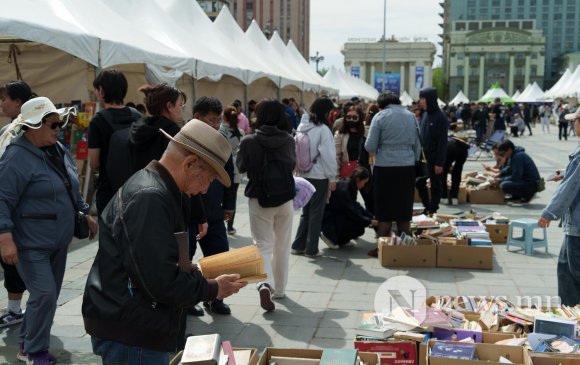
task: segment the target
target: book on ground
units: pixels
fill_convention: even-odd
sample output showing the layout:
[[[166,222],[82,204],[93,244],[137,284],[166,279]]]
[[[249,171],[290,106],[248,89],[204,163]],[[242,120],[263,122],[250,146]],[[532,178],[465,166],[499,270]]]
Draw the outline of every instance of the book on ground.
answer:
[[[358,350],[354,349],[324,349],[320,362],[320,365],[357,365]]]
[[[240,274],[239,281],[252,282],[257,282],[265,280],[267,275],[264,271],[264,261],[256,245],[251,245],[244,247],[231,250],[227,252],[205,257],[199,260],[198,265],[203,275],[207,279],[214,279],[219,276],[225,274]]]
[[[383,338],[387,338],[392,336],[396,331],[394,327],[387,325],[383,322],[382,315],[377,313],[369,312],[365,312],[363,316],[362,320],[357,328],[357,334],[372,337]]]
[[[191,336],[187,338],[181,361],[182,365],[217,365],[220,357],[221,343],[220,336],[218,333],[209,335]]]

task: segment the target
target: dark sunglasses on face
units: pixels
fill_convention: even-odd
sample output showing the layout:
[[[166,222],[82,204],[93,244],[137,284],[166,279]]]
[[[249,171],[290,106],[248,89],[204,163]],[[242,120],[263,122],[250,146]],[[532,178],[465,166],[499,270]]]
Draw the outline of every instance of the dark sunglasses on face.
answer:
[[[55,130],[57,127],[62,128],[64,126],[65,122],[61,121],[49,122],[47,121],[43,122],[53,130]]]

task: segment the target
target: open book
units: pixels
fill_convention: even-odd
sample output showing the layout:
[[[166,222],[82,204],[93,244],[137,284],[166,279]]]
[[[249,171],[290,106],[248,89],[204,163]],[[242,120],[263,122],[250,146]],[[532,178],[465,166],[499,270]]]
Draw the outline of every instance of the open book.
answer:
[[[206,279],[214,279],[219,276],[225,274],[240,274],[239,281],[250,282],[259,282],[265,280],[267,275],[264,271],[264,261],[256,245],[251,245],[241,248],[235,249],[222,253],[202,258],[198,261],[198,266]]]

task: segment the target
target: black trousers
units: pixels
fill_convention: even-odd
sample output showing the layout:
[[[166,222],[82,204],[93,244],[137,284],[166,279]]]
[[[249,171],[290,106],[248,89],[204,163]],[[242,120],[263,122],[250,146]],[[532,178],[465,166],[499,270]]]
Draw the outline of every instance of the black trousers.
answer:
[[[4,271],[4,285],[8,293],[21,294],[26,290],[26,286],[18,273],[15,265],[7,265],[4,261],[0,259],[1,265]]]
[[[444,175],[443,182],[443,197],[454,198],[458,197],[460,183],[461,181],[463,167],[468,157],[468,146],[453,141],[448,143],[446,162],[443,175]],[[452,179],[451,188],[448,193],[447,176],[452,166],[453,166],[451,175]]]
[[[421,178],[417,180],[416,185],[419,195],[424,206],[430,213],[435,213],[438,211],[443,189],[443,181],[446,175],[443,173],[436,175],[434,169],[436,165],[428,163],[428,177],[430,180],[430,189],[431,195],[429,198],[429,193],[426,186],[427,178]]]
[[[567,132],[568,126],[568,122],[566,121],[564,122],[559,122],[558,126],[559,128],[559,140],[563,139],[561,138],[563,137],[566,141],[568,136]]]

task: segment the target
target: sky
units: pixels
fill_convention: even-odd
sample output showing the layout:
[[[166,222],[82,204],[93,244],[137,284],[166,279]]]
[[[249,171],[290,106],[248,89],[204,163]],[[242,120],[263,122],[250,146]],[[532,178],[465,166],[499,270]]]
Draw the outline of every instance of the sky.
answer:
[[[332,65],[338,68],[344,69],[344,57],[340,51],[349,38],[374,38],[379,39],[383,33],[384,0],[311,0],[310,35],[310,56],[315,55],[317,51],[325,58],[319,65],[319,69],[328,68]],[[442,0],[387,0],[387,12],[386,33],[387,39],[393,35],[397,38],[407,38],[411,40],[415,37],[426,38],[437,46],[437,54],[441,54],[441,47],[437,44],[440,40],[438,34],[442,34],[442,28],[437,24],[442,23],[442,19],[439,15],[443,10],[439,4]],[[435,56],[434,66],[440,66],[441,58]],[[311,62],[312,67],[315,68],[315,64]]]

